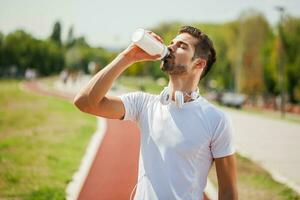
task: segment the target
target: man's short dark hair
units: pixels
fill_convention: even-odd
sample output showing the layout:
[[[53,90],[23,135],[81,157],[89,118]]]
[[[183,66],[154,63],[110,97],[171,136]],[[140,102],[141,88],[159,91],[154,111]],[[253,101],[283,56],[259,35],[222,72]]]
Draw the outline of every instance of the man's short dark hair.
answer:
[[[216,60],[216,52],[215,50],[212,42],[206,34],[200,30],[194,27],[190,26],[184,26],[180,28],[179,33],[179,34],[183,33],[187,33],[198,39],[198,41],[195,45],[195,51],[194,55],[192,59],[199,58],[199,57],[205,59],[206,61],[206,65],[201,75],[200,80],[207,74]]]

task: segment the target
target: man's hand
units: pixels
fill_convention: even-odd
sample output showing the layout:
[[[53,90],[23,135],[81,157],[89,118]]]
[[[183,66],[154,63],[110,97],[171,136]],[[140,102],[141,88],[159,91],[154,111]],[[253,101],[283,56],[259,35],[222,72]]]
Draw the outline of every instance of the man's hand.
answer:
[[[219,199],[220,200],[238,200],[237,183],[236,160],[235,155],[231,155],[225,157],[219,158],[215,158],[216,171],[217,173],[219,192],[218,191]]]
[[[159,54],[154,56],[152,56],[147,53],[143,50],[133,43],[132,43],[120,54],[122,54],[129,59],[132,63],[144,61],[152,61],[159,60],[160,56]],[[151,35],[155,37],[159,42],[163,43],[163,41],[161,37],[154,33],[150,31],[148,31]]]

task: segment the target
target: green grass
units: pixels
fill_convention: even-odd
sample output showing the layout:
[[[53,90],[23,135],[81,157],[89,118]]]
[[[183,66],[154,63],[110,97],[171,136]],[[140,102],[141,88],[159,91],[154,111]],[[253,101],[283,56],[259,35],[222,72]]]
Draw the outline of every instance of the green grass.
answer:
[[[42,96],[31,92],[23,91],[19,88],[20,80],[0,80],[0,142],[0,199],[64,199],[65,195],[65,188],[67,184],[71,179],[73,174],[78,168],[88,142],[91,136],[95,132],[96,126],[96,118],[92,116],[82,113],[77,109],[68,101],[53,97]]]
[[[249,199],[270,200],[268,199],[277,200],[299,200],[300,196],[295,192],[291,189],[285,185],[274,181],[270,174],[250,160],[238,154],[237,155],[237,161],[238,183],[238,187],[239,199]],[[210,172],[209,177],[213,183],[217,188],[217,179],[215,166],[214,164]]]

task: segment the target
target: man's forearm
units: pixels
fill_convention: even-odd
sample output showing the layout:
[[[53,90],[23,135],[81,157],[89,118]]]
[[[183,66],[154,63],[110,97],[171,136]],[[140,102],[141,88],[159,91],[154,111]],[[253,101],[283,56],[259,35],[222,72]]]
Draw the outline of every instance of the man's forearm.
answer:
[[[218,180],[219,200],[236,200],[238,199],[237,180],[237,176],[236,161],[235,154],[231,155],[219,158],[216,158],[215,161],[217,176]]]
[[[238,193],[236,189],[227,189],[229,190],[219,191],[218,197],[219,195],[219,198],[217,199],[222,200],[237,200],[238,198]]]
[[[112,86],[114,80],[132,63],[128,58],[121,53],[109,64],[95,75],[88,83],[76,96],[74,100],[75,101],[83,97],[87,98],[89,106],[90,105],[95,105],[99,102],[101,101],[108,91]]]

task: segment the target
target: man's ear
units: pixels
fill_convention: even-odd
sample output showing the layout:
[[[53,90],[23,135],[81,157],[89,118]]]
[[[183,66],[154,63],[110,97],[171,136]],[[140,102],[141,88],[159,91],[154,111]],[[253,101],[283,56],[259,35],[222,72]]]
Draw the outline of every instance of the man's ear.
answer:
[[[196,58],[195,61],[195,68],[200,69],[204,69],[204,68],[206,65],[206,60],[202,58]]]

